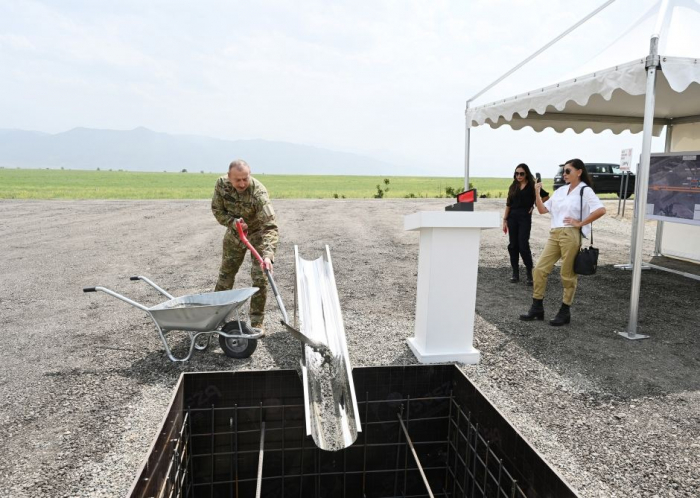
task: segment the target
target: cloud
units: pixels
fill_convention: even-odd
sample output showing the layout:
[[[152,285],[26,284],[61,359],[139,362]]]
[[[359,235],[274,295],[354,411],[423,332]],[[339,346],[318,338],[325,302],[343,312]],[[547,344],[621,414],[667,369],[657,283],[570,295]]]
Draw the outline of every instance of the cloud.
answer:
[[[464,139],[464,101],[588,12],[592,7],[559,0],[548,2],[546,10],[536,1],[479,0],[474,2],[401,0],[288,2],[279,0],[186,2],[182,0],[95,2],[85,0],[0,2],[0,66],[5,77],[0,78],[0,127],[58,132],[78,126],[130,129],[141,126],[165,132],[207,135],[229,139],[258,138],[311,144],[338,149],[402,157],[432,167],[437,174],[459,175],[462,171]],[[539,69],[522,73],[492,93],[496,96],[510,95],[523,85],[553,78],[574,63],[565,44],[541,57]],[[502,138],[527,132],[505,134],[477,133],[479,147],[492,151],[490,161],[474,160],[474,169],[485,172],[509,170],[512,153],[501,146]],[[601,22],[593,26],[604,36],[615,24]],[[581,39],[572,38],[571,43],[580,45]]]

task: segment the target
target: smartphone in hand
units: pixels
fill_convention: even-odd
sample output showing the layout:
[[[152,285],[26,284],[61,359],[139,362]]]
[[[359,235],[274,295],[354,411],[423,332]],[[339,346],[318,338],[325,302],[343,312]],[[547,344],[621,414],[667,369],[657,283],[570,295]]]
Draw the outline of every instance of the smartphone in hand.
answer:
[[[541,176],[539,172],[537,172],[536,175],[536,181],[537,183],[541,183],[542,179],[541,181]]]

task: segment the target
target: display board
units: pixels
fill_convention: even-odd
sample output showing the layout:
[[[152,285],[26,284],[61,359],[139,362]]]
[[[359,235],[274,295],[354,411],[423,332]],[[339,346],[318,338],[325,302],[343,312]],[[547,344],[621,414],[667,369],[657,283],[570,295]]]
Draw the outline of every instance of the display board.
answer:
[[[649,177],[649,186],[647,200],[646,218],[669,222],[691,224],[700,226],[700,152],[676,152],[678,153],[651,154]]]

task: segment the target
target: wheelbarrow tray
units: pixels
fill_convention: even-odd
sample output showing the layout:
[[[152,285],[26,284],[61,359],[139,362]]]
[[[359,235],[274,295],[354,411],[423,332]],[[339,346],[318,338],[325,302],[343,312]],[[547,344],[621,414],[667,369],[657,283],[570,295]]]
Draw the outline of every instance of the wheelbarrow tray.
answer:
[[[215,331],[232,314],[238,310],[250,297],[259,290],[255,287],[241,289],[188,295],[172,299],[147,309],[153,318],[163,331],[174,330],[183,330],[197,332]]]

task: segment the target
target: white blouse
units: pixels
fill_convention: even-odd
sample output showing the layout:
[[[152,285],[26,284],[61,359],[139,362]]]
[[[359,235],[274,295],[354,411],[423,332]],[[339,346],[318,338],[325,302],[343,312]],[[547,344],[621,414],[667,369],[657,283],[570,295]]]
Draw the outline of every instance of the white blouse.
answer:
[[[569,194],[569,186],[565,185],[557,189],[544,204],[551,215],[551,228],[572,227],[564,222],[564,218],[569,217],[579,220],[582,220],[588,217],[590,213],[604,206],[600,200],[595,194],[591,188],[587,186],[584,182],[580,182]],[[582,227],[582,232],[585,237],[589,237],[591,230],[591,223]],[[583,216],[581,212],[581,188],[586,187],[583,192]]]

